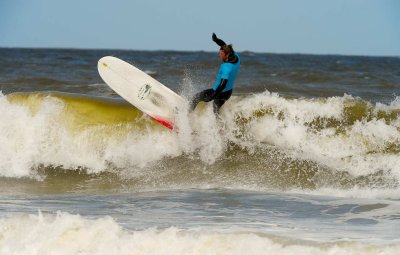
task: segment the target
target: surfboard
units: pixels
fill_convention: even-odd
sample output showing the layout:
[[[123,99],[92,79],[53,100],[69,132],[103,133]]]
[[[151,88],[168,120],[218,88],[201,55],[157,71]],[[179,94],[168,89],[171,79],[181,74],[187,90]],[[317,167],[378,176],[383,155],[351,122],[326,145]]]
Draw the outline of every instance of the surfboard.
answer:
[[[170,129],[174,128],[175,120],[178,113],[186,108],[188,104],[186,100],[158,81],[134,66],[118,58],[110,56],[105,56],[98,61],[98,71],[101,77],[105,82],[109,86],[119,95],[134,106],[158,122]]]

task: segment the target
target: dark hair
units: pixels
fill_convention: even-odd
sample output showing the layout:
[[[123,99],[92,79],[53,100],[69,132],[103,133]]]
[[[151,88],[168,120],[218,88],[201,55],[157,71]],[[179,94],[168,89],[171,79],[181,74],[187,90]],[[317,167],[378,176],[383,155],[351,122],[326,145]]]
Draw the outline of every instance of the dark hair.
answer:
[[[225,45],[221,46],[220,50],[222,50],[225,54],[230,56],[231,55],[235,52],[234,51],[233,49],[232,44],[228,44],[230,45]]]

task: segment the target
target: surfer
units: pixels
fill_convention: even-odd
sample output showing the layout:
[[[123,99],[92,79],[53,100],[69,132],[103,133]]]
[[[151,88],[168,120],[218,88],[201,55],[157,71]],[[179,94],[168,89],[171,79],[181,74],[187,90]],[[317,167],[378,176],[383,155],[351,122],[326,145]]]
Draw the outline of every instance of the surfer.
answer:
[[[222,40],[217,37],[213,32],[212,39],[216,44],[220,46],[219,56],[223,62],[220,67],[218,72],[216,81],[213,88],[204,90],[196,94],[192,99],[190,103],[190,111],[194,110],[200,101],[208,102],[213,100],[213,109],[216,114],[218,113],[221,106],[231,97],[235,80],[237,75],[238,70],[240,66],[240,58],[238,54],[234,51],[232,45],[228,45]]]

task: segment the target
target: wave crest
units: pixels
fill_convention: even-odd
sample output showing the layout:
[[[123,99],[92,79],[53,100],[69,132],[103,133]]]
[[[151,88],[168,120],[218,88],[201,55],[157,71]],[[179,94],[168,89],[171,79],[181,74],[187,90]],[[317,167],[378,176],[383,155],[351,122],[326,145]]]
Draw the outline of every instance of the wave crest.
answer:
[[[196,185],[256,187],[299,188],[316,188],[337,186],[343,189],[358,186],[385,188],[398,188],[400,177],[400,123],[398,98],[390,104],[373,104],[351,96],[323,98],[285,98],[267,91],[256,95],[235,96],[225,104],[219,117],[214,117],[210,105],[200,104],[197,110],[189,116],[180,116],[178,134],[162,127],[124,101],[70,94],[52,93],[39,93],[13,94],[0,97],[0,136],[1,142],[0,175],[4,177],[37,177],[40,168],[59,167],[69,170],[84,169],[88,173],[120,172],[122,178],[139,179],[137,183],[184,186]]]

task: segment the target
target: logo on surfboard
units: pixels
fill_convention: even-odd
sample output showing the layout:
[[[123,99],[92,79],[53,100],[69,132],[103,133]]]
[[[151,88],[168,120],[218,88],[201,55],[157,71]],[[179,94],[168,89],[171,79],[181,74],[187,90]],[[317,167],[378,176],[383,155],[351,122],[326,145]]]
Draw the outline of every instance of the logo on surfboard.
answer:
[[[150,94],[151,88],[150,84],[144,84],[140,89],[138,94],[138,98],[141,100],[143,100]]]

